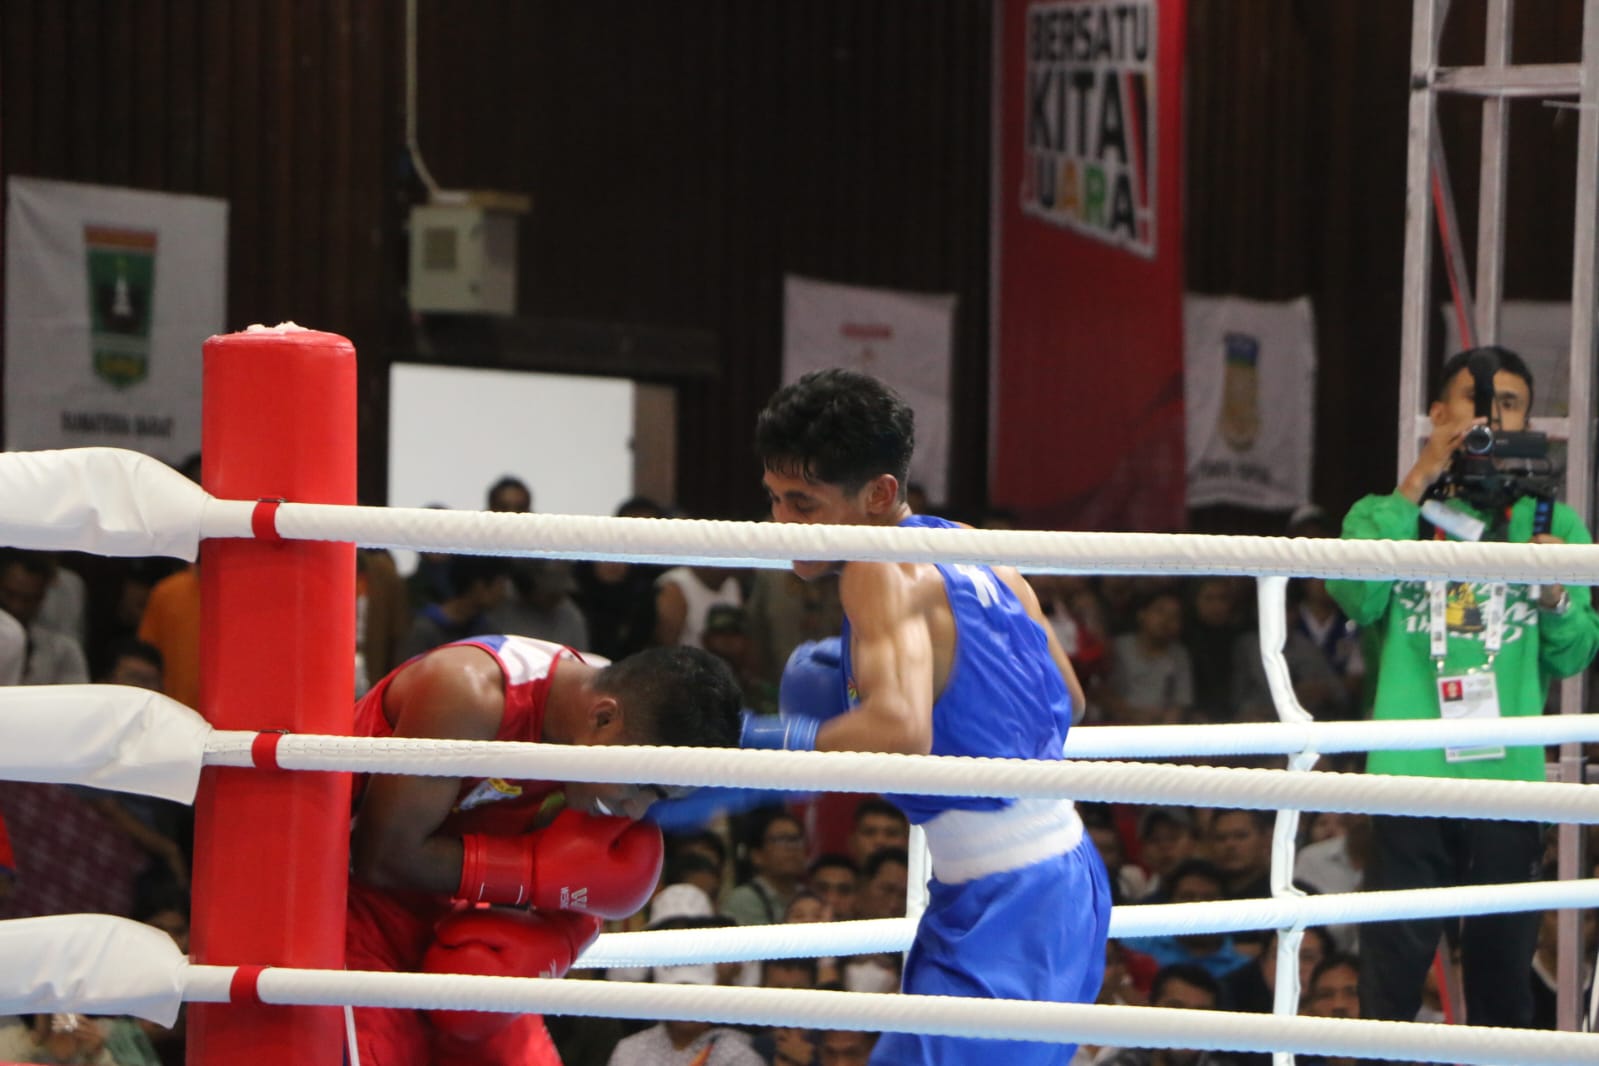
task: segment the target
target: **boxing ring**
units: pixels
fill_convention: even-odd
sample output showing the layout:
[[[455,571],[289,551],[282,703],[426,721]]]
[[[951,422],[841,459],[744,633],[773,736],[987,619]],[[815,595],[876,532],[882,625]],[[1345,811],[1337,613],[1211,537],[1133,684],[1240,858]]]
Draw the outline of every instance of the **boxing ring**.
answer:
[[[0,545],[194,560],[201,549],[206,629],[200,715],[158,694],[108,685],[0,689],[0,779],[92,785],[196,804],[194,958],[184,958],[165,933],[121,918],[82,915],[0,921],[0,1012],[130,1013],[167,1025],[191,1002],[191,1064],[338,1063],[348,1006],[491,1010],[939,1034],[1145,1047],[1209,1048],[1470,1063],[1591,1063],[1599,1060],[1599,1035],[1297,1017],[1299,932],[1309,924],[1599,906],[1599,880],[1302,897],[1290,884],[1299,810],[1599,823],[1599,790],[1572,784],[1380,777],[1312,771],[1319,753],[1445,747],[1442,721],[1314,723],[1296,701],[1282,654],[1286,576],[1485,579],[1594,584],[1599,546],[1321,541],[1184,535],[945,531],[459,512],[354,506],[354,352],[341,337],[281,327],[207,341],[204,489],[147,456],[110,449],[0,454]],[[1178,804],[1277,811],[1269,900],[1118,907],[1112,937],[1279,929],[1277,1011],[1271,1015],[882,994],[344,971],[341,967],[350,774],[368,772],[845,791],[875,791]],[[413,550],[784,568],[795,558],[1005,563],[1032,572],[1250,575],[1258,578],[1261,647],[1279,724],[1074,729],[1061,762],[835,753],[539,745],[351,736],[354,545]],[[914,885],[906,919],[603,935],[577,960],[579,969],[904,951],[920,913]],[[1599,740],[1599,716],[1448,722],[1448,744],[1544,744]],[[1247,754],[1286,755],[1289,770],[1238,769],[1119,761]]]

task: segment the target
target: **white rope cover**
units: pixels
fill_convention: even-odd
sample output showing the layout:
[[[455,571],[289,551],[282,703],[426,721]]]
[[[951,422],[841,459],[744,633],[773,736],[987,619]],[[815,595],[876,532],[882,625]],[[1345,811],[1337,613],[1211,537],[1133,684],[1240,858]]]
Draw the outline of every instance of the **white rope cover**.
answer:
[[[1268,810],[1293,809],[1349,813],[1390,813],[1487,819],[1599,824],[1599,790],[1577,784],[1453,779],[1112,762],[1055,761],[831,752],[744,751],[733,749],[608,746],[562,746],[527,743],[288,735],[277,746],[277,761],[284,769],[397,773],[422,776],[487,776],[541,780],[699,785],[712,781],[720,785],[798,791],[858,791],[864,781],[887,793],[1034,798],[1196,805]],[[253,732],[218,731],[207,744],[206,765],[252,766]]]
[[[70,1011],[112,1015],[134,1014],[169,1027],[175,1022],[182,1000],[186,962],[169,934],[152,926],[109,915],[68,915],[0,921],[0,1015]]]
[[[191,560],[196,557],[202,518],[210,496],[186,478],[154,458],[127,449],[87,448],[58,451],[0,453],[0,545],[38,549],[71,549],[111,556],[165,555]],[[237,526],[231,536],[250,536],[248,514],[241,531]],[[215,530],[229,528],[219,522],[208,525]]]
[[[193,710],[161,694],[128,685],[0,686],[0,780],[77,784],[153,796],[186,804],[194,800],[205,749],[213,728]]]
[[[1269,1051],[1482,1064],[1513,1062],[1527,1066],[1589,1066],[1599,1059],[1599,1036],[1588,1034],[1236,1013],[913,995],[494,977],[270,969],[260,975],[257,990],[263,1003],[509,1011],[658,1020],[699,1020],[726,1024],[916,1032],[943,1035],[1143,1047],[1209,1047],[1232,1050]],[[190,966],[185,997],[192,1002],[227,1002],[234,968]]]
[[[1109,936],[1121,938],[1303,928],[1308,926],[1592,907],[1599,906],[1599,879],[1575,880],[1170,904],[1122,905],[1113,909]],[[785,958],[823,957],[909,950],[917,923],[909,919],[873,920],[686,930],[659,930],[601,935],[576,961],[576,968],[609,968]]]

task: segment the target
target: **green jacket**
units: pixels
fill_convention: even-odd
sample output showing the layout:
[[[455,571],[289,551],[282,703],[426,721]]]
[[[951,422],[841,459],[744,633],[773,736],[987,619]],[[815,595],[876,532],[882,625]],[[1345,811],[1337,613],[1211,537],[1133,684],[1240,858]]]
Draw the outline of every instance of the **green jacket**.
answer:
[[[1425,581],[1329,580],[1327,589],[1353,622],[1377,628],[1381,643],[1374,711],[1377,720],[1439,718],[1436,666],[1430,652],[1429,599]],[[1503,717],[1540,715],[1543,711],[1550,681],[1585,670],[1599,648],[1599,623],[1588,586],[1568,586],[1570,608],[1563,614],[1540,610],[1529,586],[1509,586],[1503,644],[1493,664]],[[1449,763],[1442,749],[1370,753],[1368,772],[1439,777],[1544,781],[1544,752],[1541,746],[1508,747],[1503,758]],[[1451,610],[1444,674],[1458,674],[1487,663],[1480,607],[1489,601],[1490,583],[1450,583],[1450,602],[1464,609]],[[1344,539],[1416,540],[1420,508],[1396,492],[1386,496],[1369,496],[1356,503],[1344,520]],[[1590,544],[1593,540],[1574,511],[1560,503],[1555,504],[1550,532],[1567,543]],[[1524,497],[1512,507],[1505,540],[1512,543],[1530,542],[1535,501]],[[1485,518],[1466,504],[1453,500],[1449,506]]]

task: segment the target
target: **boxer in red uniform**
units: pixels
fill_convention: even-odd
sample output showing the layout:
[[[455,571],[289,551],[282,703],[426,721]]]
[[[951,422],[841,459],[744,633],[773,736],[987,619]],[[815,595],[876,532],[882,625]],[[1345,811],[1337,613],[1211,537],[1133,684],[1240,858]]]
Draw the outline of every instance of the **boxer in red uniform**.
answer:
[[[375,775],[359,783],[352,831],[347,950],[348,969],[559,977],[599,931],[601,919],[627,917],[646,903],[658,880],[663,848],[657,827],[634,821],[668,791],[658,786]],[[722,661],[694,648],[653,649],[603,667],[566,647],[521,637],[489,636],[449,644],[406,662],[380,681],[356,706],[356,734],[572,744],[663,744],[734,747],[739,736],[738,684]],[[450,1066],[454,1064],[558,1064],[559,1060],[538,1015],[356,1009],[357,1044],[363,1066]],[[552,794],[565,791],[565,808],[546,824],[538,816]]]

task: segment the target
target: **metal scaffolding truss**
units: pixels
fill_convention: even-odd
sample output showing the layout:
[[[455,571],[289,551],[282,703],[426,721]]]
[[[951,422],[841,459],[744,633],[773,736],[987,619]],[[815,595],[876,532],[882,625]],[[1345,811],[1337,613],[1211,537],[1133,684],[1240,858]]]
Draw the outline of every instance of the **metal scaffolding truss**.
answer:
[[[1538,418],[1536,427],[1567,443],[1565,500],[1593,529],[1593,480],[1596,269],[1596,222],[1599,218],[1599,0],[1583,0],[1582,50],[1580,63],[1515,65],[1512,61],[1514,0],[1486,0],[1485,55],[1481,66],[1445,67],[1439,64],[1439,41],[1451,0],[1414,0],[1409,121],[1398,477],[1403,478],[1417,458],[1420,442],[1428,436],[1426,363],[1432,314],[1434,207],[1443,227],[1457,235],[1437,116],[1437,95],[1447,93],[1481,97],[1482,119],[1475,285],[1468,277],[1457,237],[1446,243],[1448,269],[1455,284],[1462,334],[1478,345],[1499,343],[1503,286],[1505,192],[1512,98],[1575,99],[1579,117],[1573,233],[1572,310],[1568,370],[1570,406],[1567,418]],[[1580,1028],[1580,942],[1576,912],[1561,913],[1558,1017],[1562,1029]],[[1574,826],[1564,826],[1560,836],[1560,877],[1580,877],[1581,837]],[[1585,777],[1580,744],[1561,748],[1560,780],[1579,782]],[[1585,705],[1585,678],[1580,675],[1561,684],[1562,712],[1579,713]]]

